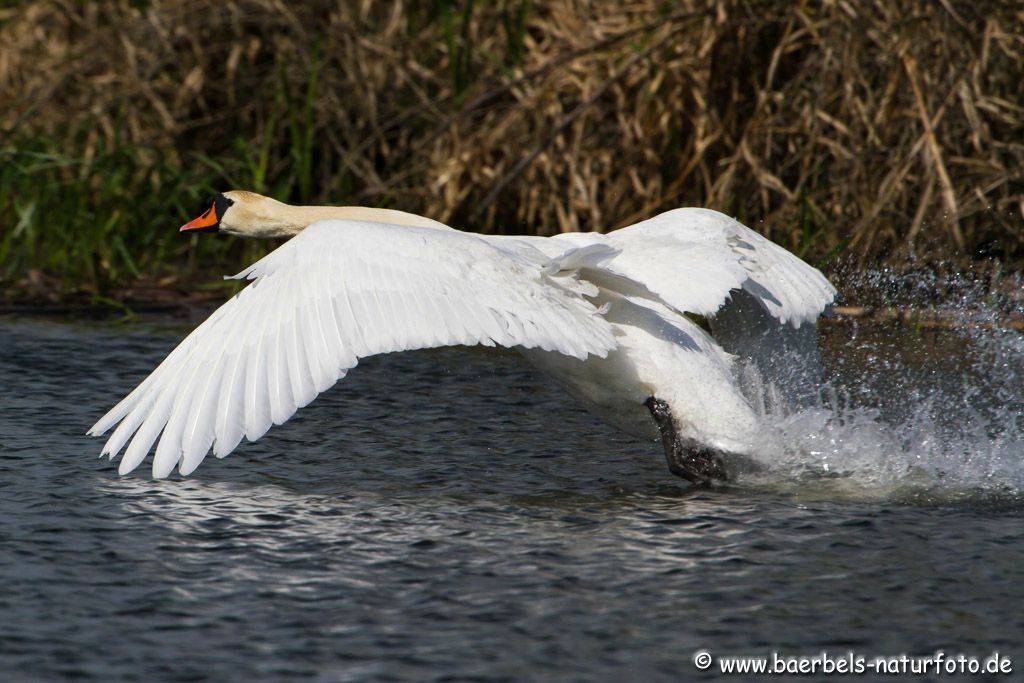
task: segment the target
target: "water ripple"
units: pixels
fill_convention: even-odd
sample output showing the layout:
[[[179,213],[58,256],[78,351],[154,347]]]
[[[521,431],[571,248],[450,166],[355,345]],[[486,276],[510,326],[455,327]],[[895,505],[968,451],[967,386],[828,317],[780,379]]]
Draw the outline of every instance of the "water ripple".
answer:
[[[695,490],[667,474],[657,444],[636,443],[596,422],[508,354],[456,350],[371,359],[286,425],[222,461],[210,460],[191,478],[152,481],[143,473],[119,479],[112,464],[94,458],[100,444],[82,436],[84,429],[171,346],[176,334],[39,323],[0,325],[0,383],[6,390],[0,421],[0,501],[5,542],[0,557],[0,665],[10,679],[256,680],[680,680],[694,675],[690,655],[701,646],[725,654],[859,649],[870,654],[1003,651],[1023,658],[1020,569],[1024,546],[1020,481],[1019,425],[993,423],[1009,416],[973,393],[974,423],[958,432],[931,430],[937,446],[906,447],[903,429],[928,430],[919,412],[876,392],[877,412],[855,429],[803,433],[840,444],[827,455],[777,464],[768,474],[717,490]],[[851,398],[856,354],[842,342],[832,348],[844,374],[832,380],[848,417],[865,407]],[[930,415],[945,420],[966,380],[948,372]],[[1014,405],[1006,378],[993,384],[1002,406]],[[920,485],[905,471],[909,453],[926,471]],[[905,343],[875,339],[872,354],[891,353]],[[996,477],[1013,488],[1001,498],[987,483]],[[931,375],[927,368],[902,378],[919,383]],[[814,467],[826,461],[841,470],[824,475]],[[949,346],[937,340],[933,358],[942,358]],[[998,366],[998,352],[974,355]]]

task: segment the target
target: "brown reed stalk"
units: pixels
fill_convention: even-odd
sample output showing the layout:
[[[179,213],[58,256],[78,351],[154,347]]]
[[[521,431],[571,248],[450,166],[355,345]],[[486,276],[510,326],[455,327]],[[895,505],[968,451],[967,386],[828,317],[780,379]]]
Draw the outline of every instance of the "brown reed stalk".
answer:
[[[295,201],[392,205],[480,231],[547,234],[568,230],[607,230],[683,204],[710,206],[728,212],[811,259],[849,250],[863,262],[919,257],[998,256],[1020,263],[1024,251],[1024,13],[1013,0],[869,1],[681,0],[667,13],[659,0],[557,0],[529,5],[519,34],[507,22],[520,3],[327,1],[231,0],[218,4],[184,0],[70,2],[66,0],[28,0],[0,17],[0,140],[36,135],[67,140],[68,148],[131,143],[149,157],[214,168],[220,183],[236,182]]]

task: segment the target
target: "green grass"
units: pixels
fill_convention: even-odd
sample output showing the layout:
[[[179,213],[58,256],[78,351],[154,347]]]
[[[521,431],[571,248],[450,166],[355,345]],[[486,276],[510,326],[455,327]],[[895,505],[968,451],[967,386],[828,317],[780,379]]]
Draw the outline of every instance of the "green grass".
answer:
[[[1013,32],[994,32],[990,58],[946,34],[964,22],[933,3],[897,15],[929,18],[932,33],[919,35],[866,6],[855,18],[842,11],[813,13],[823,26],[808,31],[779,28],[803,25],[807,10],[799,3],[767,3],[759,16],[712,23],[666,2],[635,3],[636,21],[626,26],[615,13],[594,11],[595,35],[564,19],[572,4],[541,5],[530,0],[438,0],[361,13],[312,3],[251,2],[245,18],[233,12],[177,14],[174,5],[149,7],[156,17],[173,16],[202,49],[187,56],[153,38],[153,21],[115,1],[95,3],[74,33],[43,30],[79,5],[33,1],[34,13],[0,0],[0,27],[16,21],[11,37],[47,36],[36,40],[0,42],[0,58],[14,76],[0,83],[0,299],[19,299],[39,279],[60,299],[82,294],[99,303],[117,296],[123,285],[172,275],[193,285],[236,271],[274,245],[208,236],[181,236],[176,228],[199,212],[201,199],[216,190],[249,189],[290,203],[392,206],[442,218],[459,227],[499,233],[507,228],[546,234],[574,225],[600,230],[685,204],[711,206],[737,217],[818,266],[831,270],[855,252],[858,263],[901,262],[907,253],[969,265],[991,257],[1018,271],[1024,255],[1019,213],[1023,151]],[[949,220],[920,121],[935,118],[934,132],[963,215]],[[99,48],[113,33],[139,56],[134,72],[117,74],[117,88]],[[862,24],[895,30],[886,45],[923,45],[912,63],[879,51]],[[918,102],[905,86],[915,78],[929,84]],[[948,64],[960,64],[975,80],[956,80]],[[1007,26],[1013,12],[997,3],[990,8]],[[55,72],[47,58],[54,53],[69,61]],[[115,140],[96,136],[110,128],[127,131]],[[582,203],[566,188],[592,188]],[[748,65],[773,65],[769,77]],[[190,92],[192,73],[206,74]]]
[[[26,297],[25,281],[33,271],[43,273],[52,299],[83,296],[98,305],[110,305],[112,291],[141,280],[152,282],[171,275],[192,286],[238,289],[238,283],[222,283],[218,275],[237,272],[275,246],[271,243],[208,235],[180,235],[178,227],[201,213],[204,197],[233,188],[251,190],[291,203],[344,203],[350,189],[333,182],[326,189],[317,174],[316,105],[323,61],[318,42],[310,47],[308,64],[298,95],[282,69],[278,70],[269,116],[253,131],[238,131],[225,148],[210,156],[199,150],[185,152],[178,160],[164,150],[65,129],[51,136],[30,132],[31,112],[18,118],[10,129],[0,128],[0,299],[13,300]]]
[[[102,137],[86,137],[72,132],[56,137],[18,135],[20,121],[11,131],[0,131],[0,299],[17,299],[26,296],[25,280],[32,271],[44,273],[52,297],[87,296],[94,304],[110,304],[110,291],[140,280],[155,281],[172,274],[182,281],[209,282],[232,291],[238,285],[219,283],[215,275],[236,272],[269,250],[268,243],[205,235],[182,236],[177,228],[203,211],[202,200],[211,194],[229,189],[249,189],[292,203],[313,203],[322,198],[316,194],[314,109],[320,65],[319,48],[314,46],[302,98],[291,97],[281,72],[270,116],[256,137],[257,145],[240,133],[230,146],[233,153],[214,158],[197,151],[178,162],[159,150]],[[334,189],[333,203],[345,200]]]
[[[176,228],[195,215],[205,194],[222,188],[223,177],[213,169],[196,163],[185,168],[145,148],[94,139],[68,151],[66,142],[38,138],[5,143],[0,149],[0,213],[4,224],[0,234],[0,290],[16,296],[27,273],[37,269],[55,280],[58,297],[80,292],[102,299],[113,288],[135,280],[174,274],[188,279],[202,270],[235,267],[228,262],[247,248],[234,240],[181,237]]]

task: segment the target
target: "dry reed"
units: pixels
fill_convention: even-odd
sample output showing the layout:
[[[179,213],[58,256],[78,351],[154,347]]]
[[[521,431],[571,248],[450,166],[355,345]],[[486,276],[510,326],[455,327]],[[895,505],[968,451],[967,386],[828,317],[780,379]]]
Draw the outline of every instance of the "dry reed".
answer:
[[[727,211],[810,259],[848,251],[862,262],[920,256],[1024,257],[1024,7],[1013,1],[889,0],[797,2],[744,0],[623,0],[595,3],[578,0],[425,3],[229,0],[223,3],[31,0],[0,16],[0,124],[7,136],[44,135],[79,141],[82,148],[128,143],[183,165],[210,165],[226,183],[239,183],[295,201],[388,205],[423,213],[457,226],[495,233],[611,229],[680,205],[704,205]]]

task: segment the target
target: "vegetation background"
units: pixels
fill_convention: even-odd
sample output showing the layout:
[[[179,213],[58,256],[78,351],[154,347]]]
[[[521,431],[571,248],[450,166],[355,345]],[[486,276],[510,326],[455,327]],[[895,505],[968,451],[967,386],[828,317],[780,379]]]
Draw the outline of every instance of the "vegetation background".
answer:
[[[681,205],[703,205],[725,211],[830,272],[877,264],[918,267],[939,262],[1020,273],[1024,259],[1024,8],[1018,0],[608,0],[434,0],[429,2],[236,0],[205,2],[190,0],[29,0],[0,3],[0,289],[9,298],[58,300],[77,295],[95,303],[122,297],[145,280],[165,286],[239,268],[268,246],[229,239],[182,238],[175,228],[198,213],[203,196],[230,188],[252,189],[288,202],[385,206],[421,213],[464,229],[503,233],[610,230]]]

